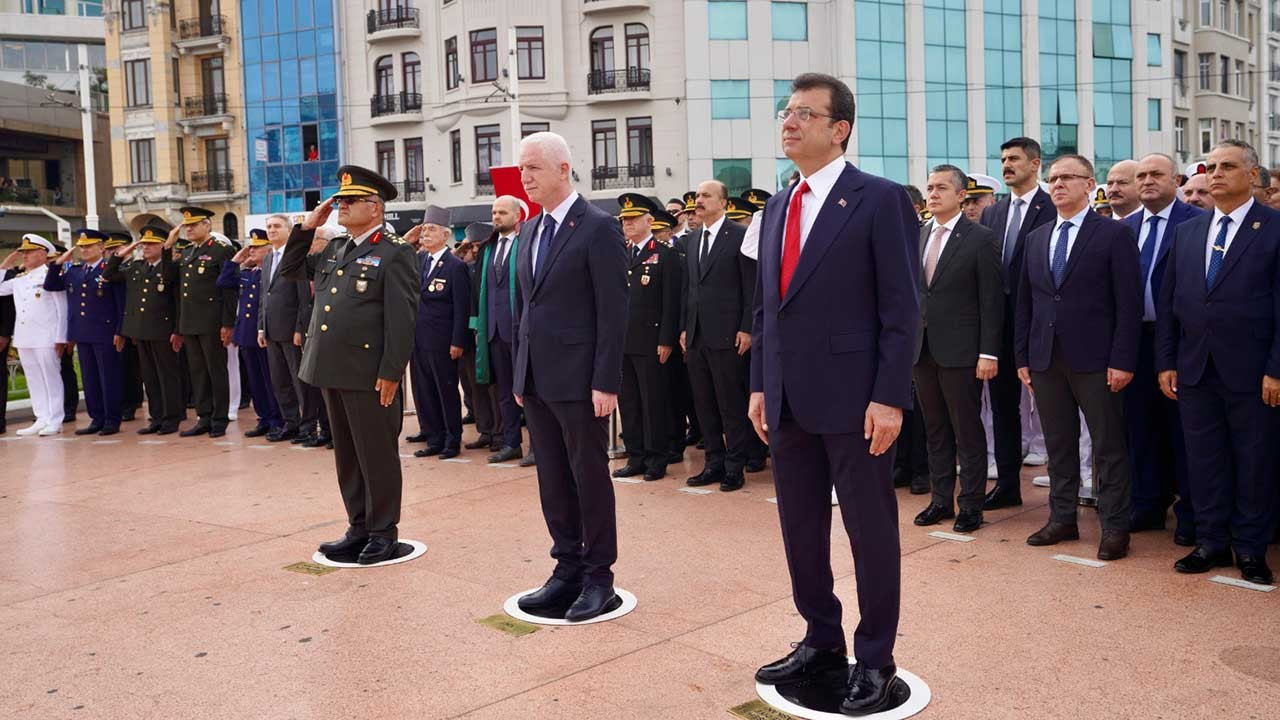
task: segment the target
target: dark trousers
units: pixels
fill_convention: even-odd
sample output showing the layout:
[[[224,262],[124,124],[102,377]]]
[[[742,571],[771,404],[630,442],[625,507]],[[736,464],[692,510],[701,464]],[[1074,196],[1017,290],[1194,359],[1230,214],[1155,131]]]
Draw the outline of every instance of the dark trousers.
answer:
[[[712,350],[697,342],[689,350],[687,360],[693,397],[705,443],[706,469],[721,470],[728,475],[742,476],[744,466],[751,455],[751,437],[754,432],[747,417],[747,368],[735,349]]]
[[[122,387],[121,398],[121,406],[122,414],[128,414],[136,411],[143,404],[143,390],[138,349],[135,342],[127,338],[121,357],[121,383]]]
[[[893,451],[873,457],[861,433],[820,436],[803,431],[784,400],[779,426],[769,431],[782,536],[797,610],[808,623],[804,643],[820,649],[846,648],[842,625],[842,605],[834,593],[830,556],[832,506],[829,498],[833,485],[838,496],[841,516],[853,550],[860,621],[854,633],[854,657],[872,669],[892,664],[900,609],[900,554],[897,501],[892,484]]]
[[[933,494],[932,502],[948,509],[952,509],[957,477],[956,464],[959,460],[960,495],[957,501],[961,512],[982,510],[986,486],[986,437],[981,418],[981,381],[976,379],[976,366],[953,368],[938,366],[926,342],[914,371],[915,385],[926,430],[929,469]]]
[[[457,362],[450,358],[448,349],[432,351],[415,348],[411,357],[411,369],[413,384],[413,395],[421,432],[426,435],[429,446],[456,450],[460,447],[462,429]]]
[[[191,380],[190,364],[188,360],[188,350],[185,344],[177,352],[180,371],[179,376],[180,389],[181,393],[184,411],[184,421],[185,419],[185,408],[194,408],[193,397],[193,390]]]
[[[513,388],[514,375],[512,349],[510,343],[497,337],[489,341],[489,356],[491,375],[496,386],[497,400],[501,419],[500,423],[501,443],[504,447],[521,448],[521,428],[522,408],[514,401]]]
[[[60,376],[63,384],[64,398],[64,422],[74,419],[79,405],[79,382],[76,375],[72,352],[68,351],[60,356]]]
[[[268,350],[255,345],[239,347],[239,353],[245,372],[246,384],[249,389],[253,406],[258,418],[258,426],[267,427],[273,430],[280,428],[282,424],[281,412],[274,394],[269,365]]]
[[[1076,524],[1078,498],[1081,479],[1079,449],[1080,428],[1079,415],[1083,413],[1093,446],[1094,477],[1093,483],[1102,530],[1128,531],[1131,511],[1131,476],[1123,410],[1124,401],[1122,393],[1114,393],[1108,388],[1105,371],[1077,372],[1070,369],[1055,350],[1051,366],[1044,372],[1031,371],[1033,391],[1041,417],[1048,457],[1048,472],[1050,479],[1050,519],[1054,522]]]
[[[121,353],[117,351],[111,342],[98,343],[77,343],[82,378],[85,390],[85,403],[92,425],[115,428],[121,424],[122,390]]]
[[[1169,507],[1173,506],[1178,528],[1190,534],[1195,526],[1187,468],[1187,458],[1178,403],[1165,397],[1159,387],[1154,358],[1154,323],[1144,323],[1139,350],[1139,360],[1134,379],[1125,390],[1125,415],[1128,427],[1129,452],[1133,471],[1131,498],[1134,516],[1152,514],[1164,517]],[[1175,492],[1179,500],[1174,503]]]
[[[156,425],[166,429],[176,428],[179,422],[185,418],[185,405],[181,389],[178,353],[174,352],[168,339],[156,340],[134,340],[138,348],[144,387],[147,398],[149,420],[151,425]]]
[[[289,431],[296,431],[303,422],[303,409],[304,385],[297,375],[301,359],[301,348],[290,342],[278,342],[268,340],[266,351],[272,390],[279,409],[283,428]],[[313,416],[311,422],[316,422]]]
[[[1240,554],[1259,556],[1264,554],[1275,530],[1277,501],[1276,467],[1280,410],[1266,406],[1261,400],[1261,380],[1254,390],[1235,392],[1227,388],[1210,359],[1202,379],[1195,386],[1180,382],[1178,394],[1189,465],[1191,498],[1194,508],[1197,543],[1215,551],[1232,547]]]
[[[483,385],[476,381],[476,355],[474,349],[468,349],[458,361],[459,373],[465,395],[469,395],[472,403],[467,406],[474,416],[477,433],[483,437],[493,438],[500,432],[499,427],[500,410],[498,404],[496,385],[492,382]]]
[[[622,382],[619,403],[623,439],[629,458],[629,464],[642,465],[647,469],[657,471],[665,470],[671,450],[669,425],[671,418],[664,370],[656,355],[652,353],[643,355],[624,355],[622,369]]]
[[[228,423],[229,385],[226,350],[217,333],[184,335],[184,346],[187,350],[187,358],[191,376],[193,400],[200,422],[224,426]]]
[[[403,420],[402,394],[397,393],[388,408],[380,405],[380,393],[376,391],[359,391],[324,388],[320,391],[327,407],[334,445],[335,462],[339,485],[351,528],[357,531],[394,540],[398,539],[397,527],[400,516],[402,489],[402,478],[398,444]]]
[[[987,382],[991,404],[995,459],[998,471],[997,488],[1019,498],[1021,493],[1020,477],[1023,454],[1020,409],[1022,385],[1018,377],[1013,347],[1014,332],[1011,322],[1013,309],[1007,307],[1003,346],[998,358],[998,370],[996,376]]]
[[[537,474],[542,512],[552,539],[551,557],[557,562],[553,575],[564,580],[589,584],[612,585],[614,576],[611,569],[617,558],[617,535],[613,486],[608,469],[608,418],[595,417],[592,401],[545,401],[536,394],[536,389],[526,389],[523,400],[532,447],[537,447]]]
[[[893,474],[896,485],[906,485],[914,482],[916,478],[927,480],[929,476],[929,468],[927,448],[927,440],[923,413],[914,381],[912,387],[912,408],[904,410],[901,430],[894,444],[895,458]]]
[[[673,454],[684,455],[686,432],[691,431],[700,436],[696,413],[693,404],[688,372],[684,356],[680,348],[676,346],[663,368],[666,375],[670,401],[669,405],[672,417],[670,425],[670,450]]]

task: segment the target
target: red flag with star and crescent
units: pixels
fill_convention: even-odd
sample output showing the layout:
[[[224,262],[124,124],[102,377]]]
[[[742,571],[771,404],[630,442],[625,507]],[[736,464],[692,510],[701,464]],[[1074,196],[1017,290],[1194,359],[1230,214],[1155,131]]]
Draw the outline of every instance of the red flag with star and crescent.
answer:
[[[491,178],[496,196],[510,195],[518,199],[522,205],[523,214],[519,221],[523,223],[541,212],[542,208],[528,198],[522,185],[520,172],[517,166],[494,166],[489,168]]]

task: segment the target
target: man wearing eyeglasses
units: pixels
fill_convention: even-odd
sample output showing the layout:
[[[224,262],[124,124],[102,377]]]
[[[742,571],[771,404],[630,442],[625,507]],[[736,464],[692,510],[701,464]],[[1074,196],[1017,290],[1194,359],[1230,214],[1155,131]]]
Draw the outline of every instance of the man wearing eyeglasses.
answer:
[[[1050,167],[1048,181],[1058,219],[1028,235],[1015,322],[1015,356],[1020,380],[1034,393],[1044,430],[1050,481],[1050,518],[1046,525],[1027,539],[1029,546],[1046,546],[1080,538],[1076,517],[1081,471],[1078,445],[1080,433],[1079,415],[1082,411],[1091,434],[1096,472],[1093,479],[1102,531],[1097,558],[1110,561],[1125,557],[1129,548],[1131,469],[1129,463],[1121,392],[1130,382],[1137,366],[1142,312],[1142,287],[1137,242],[1129,227],[1101,216],[1089,208],[1095,185],[1093,164],[1081,155],[1061,155]]]
[[[359,564],[372,564],[391,559],[396,551],[402,484],[398,443],[402,422],[402,397],[397,391],[413,349],[420,284],[417,261],[413,248],[383,230],[385,203],[398,195],[394,185],[374,172],[357,166],[342,166],[337,173],[341,184],[336,195],[317,206],[291,233],[278,272],[287,279],[314,281],[315,295],[299,374],[302,380],[320,388],[328,410],[339,483],[348,517],[348,528],[343,538],[319,545],[319,552],[328,555],[356,555]],[[309,254],[317,228],[324,224],[336,206],[347,236],[333,239],[318,254]]]

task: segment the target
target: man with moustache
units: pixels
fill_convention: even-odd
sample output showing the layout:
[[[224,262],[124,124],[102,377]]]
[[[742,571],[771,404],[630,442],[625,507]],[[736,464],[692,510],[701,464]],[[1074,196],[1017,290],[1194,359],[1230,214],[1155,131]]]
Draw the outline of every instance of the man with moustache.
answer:
[[[1185,181],[1181,189],[1184,201],[1189,205],[1211,213],[1214,209],[1214,201],[1208,190],[1208,181],[1204,168],[1204,163],[1195,163],[1187,169]]]
[[[517,198],[507,195],[496,198],[490,210],[495,233],[478,259],[475,301],[476,315],[472,322],[476,332],[475,376],[478,384],[495,386],[499,416],[495,423],[496,431],[488,446],[495,451],[488,458],[488,463],[504,463],[523,457],[521,424],[523,413],[514,396],[514,360],[513,347],[516,338],[515,305],[517,290],[516,259],[525,240],[519,236],[520,222],[523,210]]]
[[[1105,190],[1105,199],[1110,208],[1112,217],[1117,220],[1123,220],[1142,210],[1136,183],[1137,161],[1130,159],[1126,159],[1115,163],[1108,172]]]

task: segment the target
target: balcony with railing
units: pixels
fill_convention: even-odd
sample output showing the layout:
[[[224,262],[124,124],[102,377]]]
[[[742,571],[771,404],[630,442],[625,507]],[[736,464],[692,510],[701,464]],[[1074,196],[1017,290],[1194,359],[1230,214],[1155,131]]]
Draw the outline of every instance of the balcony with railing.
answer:
[[[224,51],[230,41],[230,29],[225,15],[212,15],[182,20],[179,24],[179,38],[175,44],[182,54],[207,54]]]
[[[367,39],[371,41],[376,41],[385,39],[407,37],[417,37],[420,33],[420,18],[418,9],[411,7],[392,7],[390,8],[368,11],[366,19]]]
[[[187,97],[183,99],[183,116],[179,123],[192,126],[208,124],[219,124],[229,118],[228,105],[228,98],[226,94],[217,93],[208,95]]]
[[[633,67],[618,70],[592,70],[588,75],[588,95],[643,92],[649,92],[651,84],[651,72],[649,68]]]
[[[397,190],[397,196],[394,202],[419,202],[426,200],[426,191],[427,185],[425,180],[407,180],[394,183]]]
[[[475,189],[476,195],[490,195],[494,194],[494,188],[493,181],[488,170],[484,170],[476,173],[475,178]]]
[[[379,125],[397,122],[416,121],[421,120],[422,98],[421,93],[412,93],[403,92],[384,95],[375,95],[371,97],[370,104],[371,125]]]
[[[230,171],[218,171],[216,172],[191,172],[189,188],[191,195],[230,195],[234,189],[234,173]]]
[[[642,187],[655,187],[654,168],[653,164],[633,164],[628,166],[611,167],[607,166],[600,166],[592,169],[592,190],[628,189]]]

